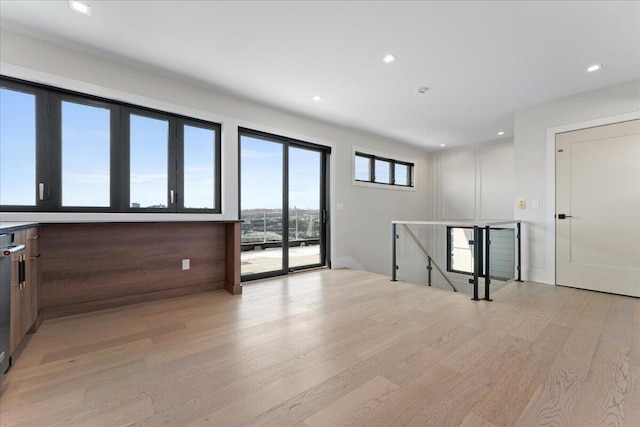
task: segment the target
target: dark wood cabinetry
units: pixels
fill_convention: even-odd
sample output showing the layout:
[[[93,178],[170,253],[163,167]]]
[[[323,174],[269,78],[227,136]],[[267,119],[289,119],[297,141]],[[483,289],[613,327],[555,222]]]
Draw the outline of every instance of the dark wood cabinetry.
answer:
[[[158,299],[185,295],[219,289],[225,289],[234,295],[242,292],[240,280],[240,221],[235,221],[217,222],[106,223],[41,224],[42,240],[42,288],[40,309],[43,319],[70,315]],[[190,269],[182,270],[182,259],[190,261]]]
[[[11,283],[9,341],[9,351],[14,364],[26,344],[25,335],[35,332],[44,319],[75,314],[165,298],[186,295],[218,289],[225,289],[232,294],[242,293],[240,277],[240,221],[214,222],[114,223],[29,224],[2,227],[4,233],[13,235],[12,246],[25,246],[11,254]],[[189,269],[182,269],[182,260],[189,260]]]
[[[28,229],[17,230],[13,232],[14,236],[13,245],[25,245],[25,249],[12,255],[11,294],[10,352],[13,353],[27,333],[33,328],[38,314],[38,291],[40,283],[39,227],[26,228]]]
[[[38,315],[39,307],[38,300],[41,283],[41,270],[40,265],[41,261],[40,254],[40,227],[26,228],[26,282],[27,286],[23,289],[25,293],[24,297],[26,310],[25,309],[24,325],[28,334],[36,331],[34,325]]]

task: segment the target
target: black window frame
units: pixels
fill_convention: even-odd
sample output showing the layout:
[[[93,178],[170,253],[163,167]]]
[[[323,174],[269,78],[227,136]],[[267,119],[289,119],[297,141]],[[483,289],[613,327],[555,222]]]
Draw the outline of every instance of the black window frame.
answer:
[[[148,213],[172,213],[176,212],[177,202],[176,204],[177,192],[176,178],[178,165],[177,162],[177,132],[175,119],[160,113],[138,108],[127,107],[123,108],[121,120],[122,125],[122,138],[123,144],[121,192],[123,201],[123,207],[127,212]],[[166,199],[167,203],[165,208],[132,207],[130,193],[131,176],[130,163],[131,158],[130,154],[131,144],[130,119],[131,115],[134,115],[155,120],[167,121],[167,180]],[[174,199],[172,204],[170,198],[170,191],[174,190]]]
[[[184,194],[185,190],[184,183],[185,174],[184,163],[184,127],[189,126],[214,131],[215,138],[214,143],[214,169],[216,172],[214,175],[214,189],[218,188],[214,193],[214,203],[218,210],[221,206],[221,169],[222,165],[221,160],[221,132],[220,125],[192,118],[187,118],[181,117],[177,119],[177,143],[176,160],[178,165],[182,165],[182,168],[177,168],[176,180],[176,184],[181,196],[177,198],[177,209],[179,213],[205,213],[211,210],[202,208],[186,208],[184,205]]]
[[[49,95],[47,91],[35,86],[18,81],[12,80],[6,80],[0,76],[0,87],[14,91],[34,95],[35,97],[35,141],[36,145],[35,150],[36,154],[35,175],[35,187],[33,190],[35,201],[35,205],[0,205],[0,211],[7,212],[40,212],[48,209],[49,203],[49,199],[46,194],[50,192],[50,188],[45,187],[43,201],[39,197],[38,184],[49,181],[49,165],[47,160],[50,147],[48,140],[49,130],[48,110],[49,102]]]
[[[59,92],[51,92],[49,96],[49,113],[50,143],[48,148],[49,156],[49,167],[48,185],[44,186],[49,188],[49,211],[80,212],[111,212],[111,208],[120,204],[120,192],[115,191],[120,173],[119,161],[120,155],[120,147],[118,142],[120,107],[106,102],[94,99],[87,99],[76,95]],[[78,104],[109,109],[110,115],[110,207],[75,206],[62,206],[62,105],[65,101]]]
[[[414,188],[414,177],[415,165],[414,163],[398,160],[392,158],[379,156],[358,151],[355,151],[354,156],[354,169],[355,167],[355,162],[357,157],[368,159],[369,163],[369,180],[356,179],[354,171],[354,180],[357,182],[364,182],[374,184],[406,188]],[[389,179],[389,183],[376,181],[375,168],[375,161],[382,161],[390,163]],[[397,184],[395,177],[396,164],[407,166],[407,184]]]
[[[450,272],[472,276],[473,276],[473,271],[466,271],[453,269],[452,264],[453,264],[452,255],[453,244],[452,239],[453,238],[452,231],[454,229],[462,229],[473,230],[473,227],[447,226],[446,229],[446,268],[447,272]],[[484,277],[484,244],[480,244],[480,253],[482,269],[479,273],[479,277]],[[484,229],[480,229],[480,234],[484,242]],[[474,251],[476,242],[473,243],[472,255],[474,255]]]
[[[185,213],[222,214],[221,124],[200,119],[77,92],[0,75],[0,87],[11,90],[35,95],[36,111],[36,171],[35,206],[21,205],[0,205],[0,210],[4,212],[74,212],[91,213],[95,212],[116,213]],[[110,207],[99,207],[62,206],[62,121],[61,113],[63,101],[110,109]],[[168,150],[168,177],[167,200],[169,201],[169,192],[174,189],[174,203],[168,203],[166,208],[130,208],[130,152],[129,117],[131,113],[152,118],[157,118],[169,121]],[[199,127],[214,131],[215,156],[214,169],[214,201],[215,205],[214,209],[185,208],[181,196],[184,191],[184,134],[183,125]],[[38,183],[45,183],[44,200],[38,198]]]
[[[473,276],[473,271],[469,272],[460,270],[453,269],[452,254],[453,245],[452,238],[452,229],[468,229],[473,231],[474,227],[456,226],[446,226],[446,271],[449,272],[471,276]],[[479,250],[482,271],[479,272],[478,277],[485,277],[485,270],[486,266],[485,259],[485,254],[486,234],[484,228],[479,227],[481,242]],[[492,231],[506,230],[500,227],[498,228],[491,228]],[[474,256],[475,246],[476,242],[472,242],[474,246],[471,251],[473,257]],[[491,276],[492,279],[501,280],[508,280],[501,278],[495,276]]]

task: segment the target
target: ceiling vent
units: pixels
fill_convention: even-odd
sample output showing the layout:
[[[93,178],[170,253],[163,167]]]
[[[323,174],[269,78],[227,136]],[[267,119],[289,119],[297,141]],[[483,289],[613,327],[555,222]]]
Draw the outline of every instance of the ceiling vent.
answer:
[[[419,87],[421,88],[416,89],[415,93],[418,94],[425,94],[429,89],[429,87]]]

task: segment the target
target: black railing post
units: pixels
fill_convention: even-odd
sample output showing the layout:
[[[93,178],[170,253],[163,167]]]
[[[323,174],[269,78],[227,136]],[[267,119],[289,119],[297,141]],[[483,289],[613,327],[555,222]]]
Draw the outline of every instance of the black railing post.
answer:
[[[430,257],[428,257],[428,268],[427,266],[428,272],[428,286],[431,286],[432,284],[432,261]]]
[[[475,225],[473,228],[474,232],[473,236],[474,256],[473,286],[473,296],[472,300],[477,301],[479,300],[479,274],[481,266],[482,266],[480,257],[481,249],[481,243],[479,227]]]
[[[490,294],[490,281],[491,283],[490,274],[490,243],[491,245],[490,236],[490,227],[486,225],[485,230],[485,273],[484,271],[485,277],[485,295],[484,300],[491,301]]]
[[[516,222],[517,234],[517,280],[518,282],[522,282],[521,270],[521,224],[519,221],[517,224]]]
[[[392,277],[391,281],[397,281],[396,275],[397,267],[397,261],[396,246],[397,236],[396,231],[397,225],[394,223],[392,223]]]

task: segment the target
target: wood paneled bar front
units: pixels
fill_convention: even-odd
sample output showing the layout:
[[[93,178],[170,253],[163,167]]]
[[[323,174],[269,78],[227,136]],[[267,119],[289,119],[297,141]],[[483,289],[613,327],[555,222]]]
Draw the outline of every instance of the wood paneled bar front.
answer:
[[[157,222],[73,223],[41,224],[42,281],[41,286],[40,315],[44,318],[53,318],[147,301],[208,291],[223,288],[233,294],[240,294],[242,290],[240,279],[240,221],[217,221],[213,222]],[[191,268],[183,271],[181,262],[187,258]]]

